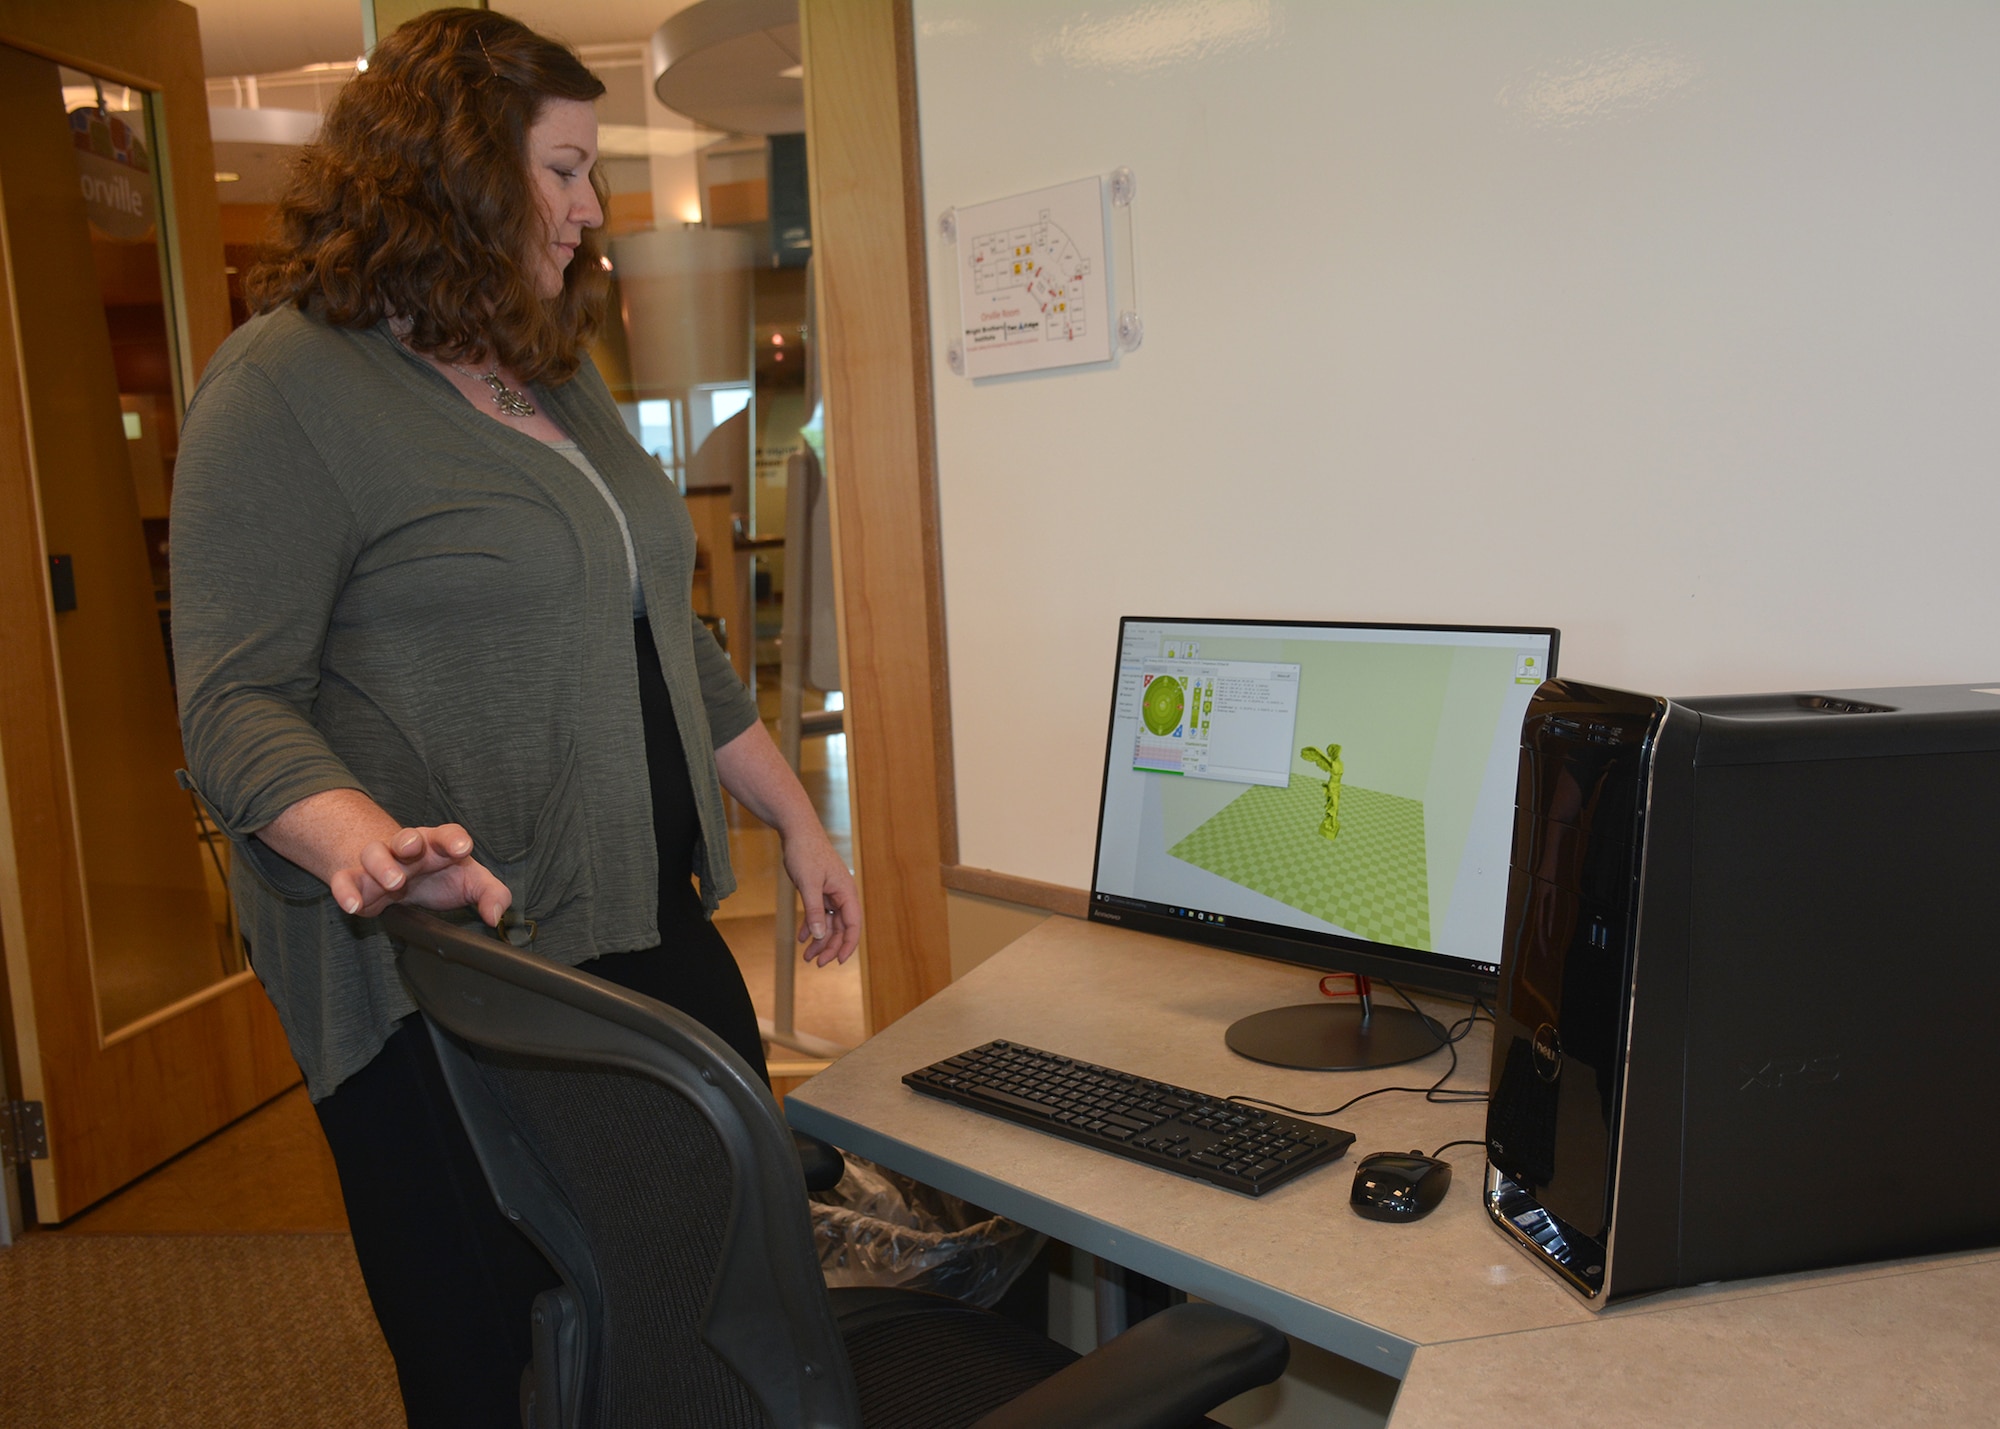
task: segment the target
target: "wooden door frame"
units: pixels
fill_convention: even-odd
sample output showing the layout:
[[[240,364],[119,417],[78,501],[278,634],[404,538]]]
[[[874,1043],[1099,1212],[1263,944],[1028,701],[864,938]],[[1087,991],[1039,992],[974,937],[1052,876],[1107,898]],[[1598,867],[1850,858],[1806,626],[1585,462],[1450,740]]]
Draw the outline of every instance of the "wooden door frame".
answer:
[[[0,0],[0,43],[162,95],[170,147],[162,165],[167,204],[176,219],[169,241],[178,297],[175,338],[180,379],[188,393],[214,350],[230,333],[227,281],[221,260],[222,240],[196,11],[178,0],[83,0],[66,6],[41,0]]]
[[[865,966],[871,1027],[878,1030],[946,985],[950,978],[946,889],[1082,917],[1088,900],[1084,891],[962,865],[959,860],[937,488],[931,341],[911,0],[801,0],[820,370],[824,373],[844,686],[847,693],[854,831],[866,905]]]
[[[0,1010],[16,1033],[8,1074],[19,1098],[46,1101],[53,1090],[83,1100],[110,1094],[102,1079],[124,1082],[167,1075],[154,1053],[153,1029],[174,1018],[192,1018],[200,1040],[239,1049],[232,1066],[211,1068],[176,1087],[175,1111],[114,1159],[85,1148],[89,1128],[60,1121],[51,1107],[48,1131],[53,1156],[68,1163],[61,1196],[49,1160],[32,1163],[37,1218],[64,1218],[297,1080],[268,1000],[249,973],[241,973],[111,1035],[97,1034],[93,1064],[54,1064],[39,1041],[37,1009],[50,1018],[96,1002],[87,941],[51,603],[18,333],[13,264],[0,234],[0,531],[18,533],[0,563],[0,860],[0,936],[5,962]],[[177,0],[57,5],[28,0],[0,0],[0,44],[160,95],[168,143],[157,156],[170,226],[161,230],[176,295],[173,312],[177,382],[186,394],[230,327],[197,13]]]
[[[915,103],[912,21],[908,0],[800,0],[817,304],[815,360],[823,382],[854,842],[864,899],[864,972],[870,1028],[877,1031],[949,984],[950,970],[943,864],[956,861],[948,692],[942,614],[926,287]]]

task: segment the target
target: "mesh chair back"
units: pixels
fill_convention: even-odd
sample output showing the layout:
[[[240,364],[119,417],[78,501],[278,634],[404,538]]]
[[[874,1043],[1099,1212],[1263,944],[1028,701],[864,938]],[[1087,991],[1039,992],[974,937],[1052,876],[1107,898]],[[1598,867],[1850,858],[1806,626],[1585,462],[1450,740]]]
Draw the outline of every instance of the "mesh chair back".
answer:
[[[798,1156],[766,1086],[729,1048],[700,1025],[668,1006],[414,910],[396,909],[383,920],[399,942],[402,973],[430,1025],[449,1087],[495,1194],[562,1274],[577,1326],[559,1389],[538,1362],[537,1391],[565,1401],[553,1423],[622,1426],[859,1426],[858,1402],[815,1255]]]

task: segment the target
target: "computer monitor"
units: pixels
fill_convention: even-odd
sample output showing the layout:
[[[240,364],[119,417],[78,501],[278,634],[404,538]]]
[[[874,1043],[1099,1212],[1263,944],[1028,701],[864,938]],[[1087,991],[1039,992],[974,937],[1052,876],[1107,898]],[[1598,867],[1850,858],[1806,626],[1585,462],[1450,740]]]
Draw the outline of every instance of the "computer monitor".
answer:
[[[1124,617],[1120,630],[1089,916],[1100,921],[1306,965],[1463,996],[1491,995],[1496,985],[1508,884],[1520,727],[1533,690],[1555,672],[1558,632],[1550,628],[1398,625]],[[1326,1002],[1263,1012],[1231,1026],[1228,1045],[1244,1055],[1281,1065],[1333,1069],[1391,1065],[1437,1051],[1443,1031],[1434,1020],[1401,1008]]]

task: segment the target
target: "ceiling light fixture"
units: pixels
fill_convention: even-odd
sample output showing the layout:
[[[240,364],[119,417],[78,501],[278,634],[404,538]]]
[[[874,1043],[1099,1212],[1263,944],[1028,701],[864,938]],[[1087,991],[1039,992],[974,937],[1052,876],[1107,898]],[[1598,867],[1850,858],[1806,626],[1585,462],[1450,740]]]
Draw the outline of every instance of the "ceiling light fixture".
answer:
[[[649,44],[649,67],[655,96],[668,109],[708,127],[743,136],[801,132],[804,127],[799,0],[696,0],[677,9],[654,33]]]

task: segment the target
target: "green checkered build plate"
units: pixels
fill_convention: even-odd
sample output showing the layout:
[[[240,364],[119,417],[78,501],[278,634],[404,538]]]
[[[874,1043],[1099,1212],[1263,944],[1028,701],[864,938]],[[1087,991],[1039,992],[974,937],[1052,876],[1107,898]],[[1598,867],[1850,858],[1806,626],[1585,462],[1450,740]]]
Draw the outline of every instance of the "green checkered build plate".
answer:
[[[1287,787],[1253,786],[1174,845],[1169,854],[1372,941],[1425,950],[1432,949],[1423,802],[1344,783],[1341,793],[1338,839],[1326,840],[1317,833],[1325,812],[1325,782],[1294,772]]]

